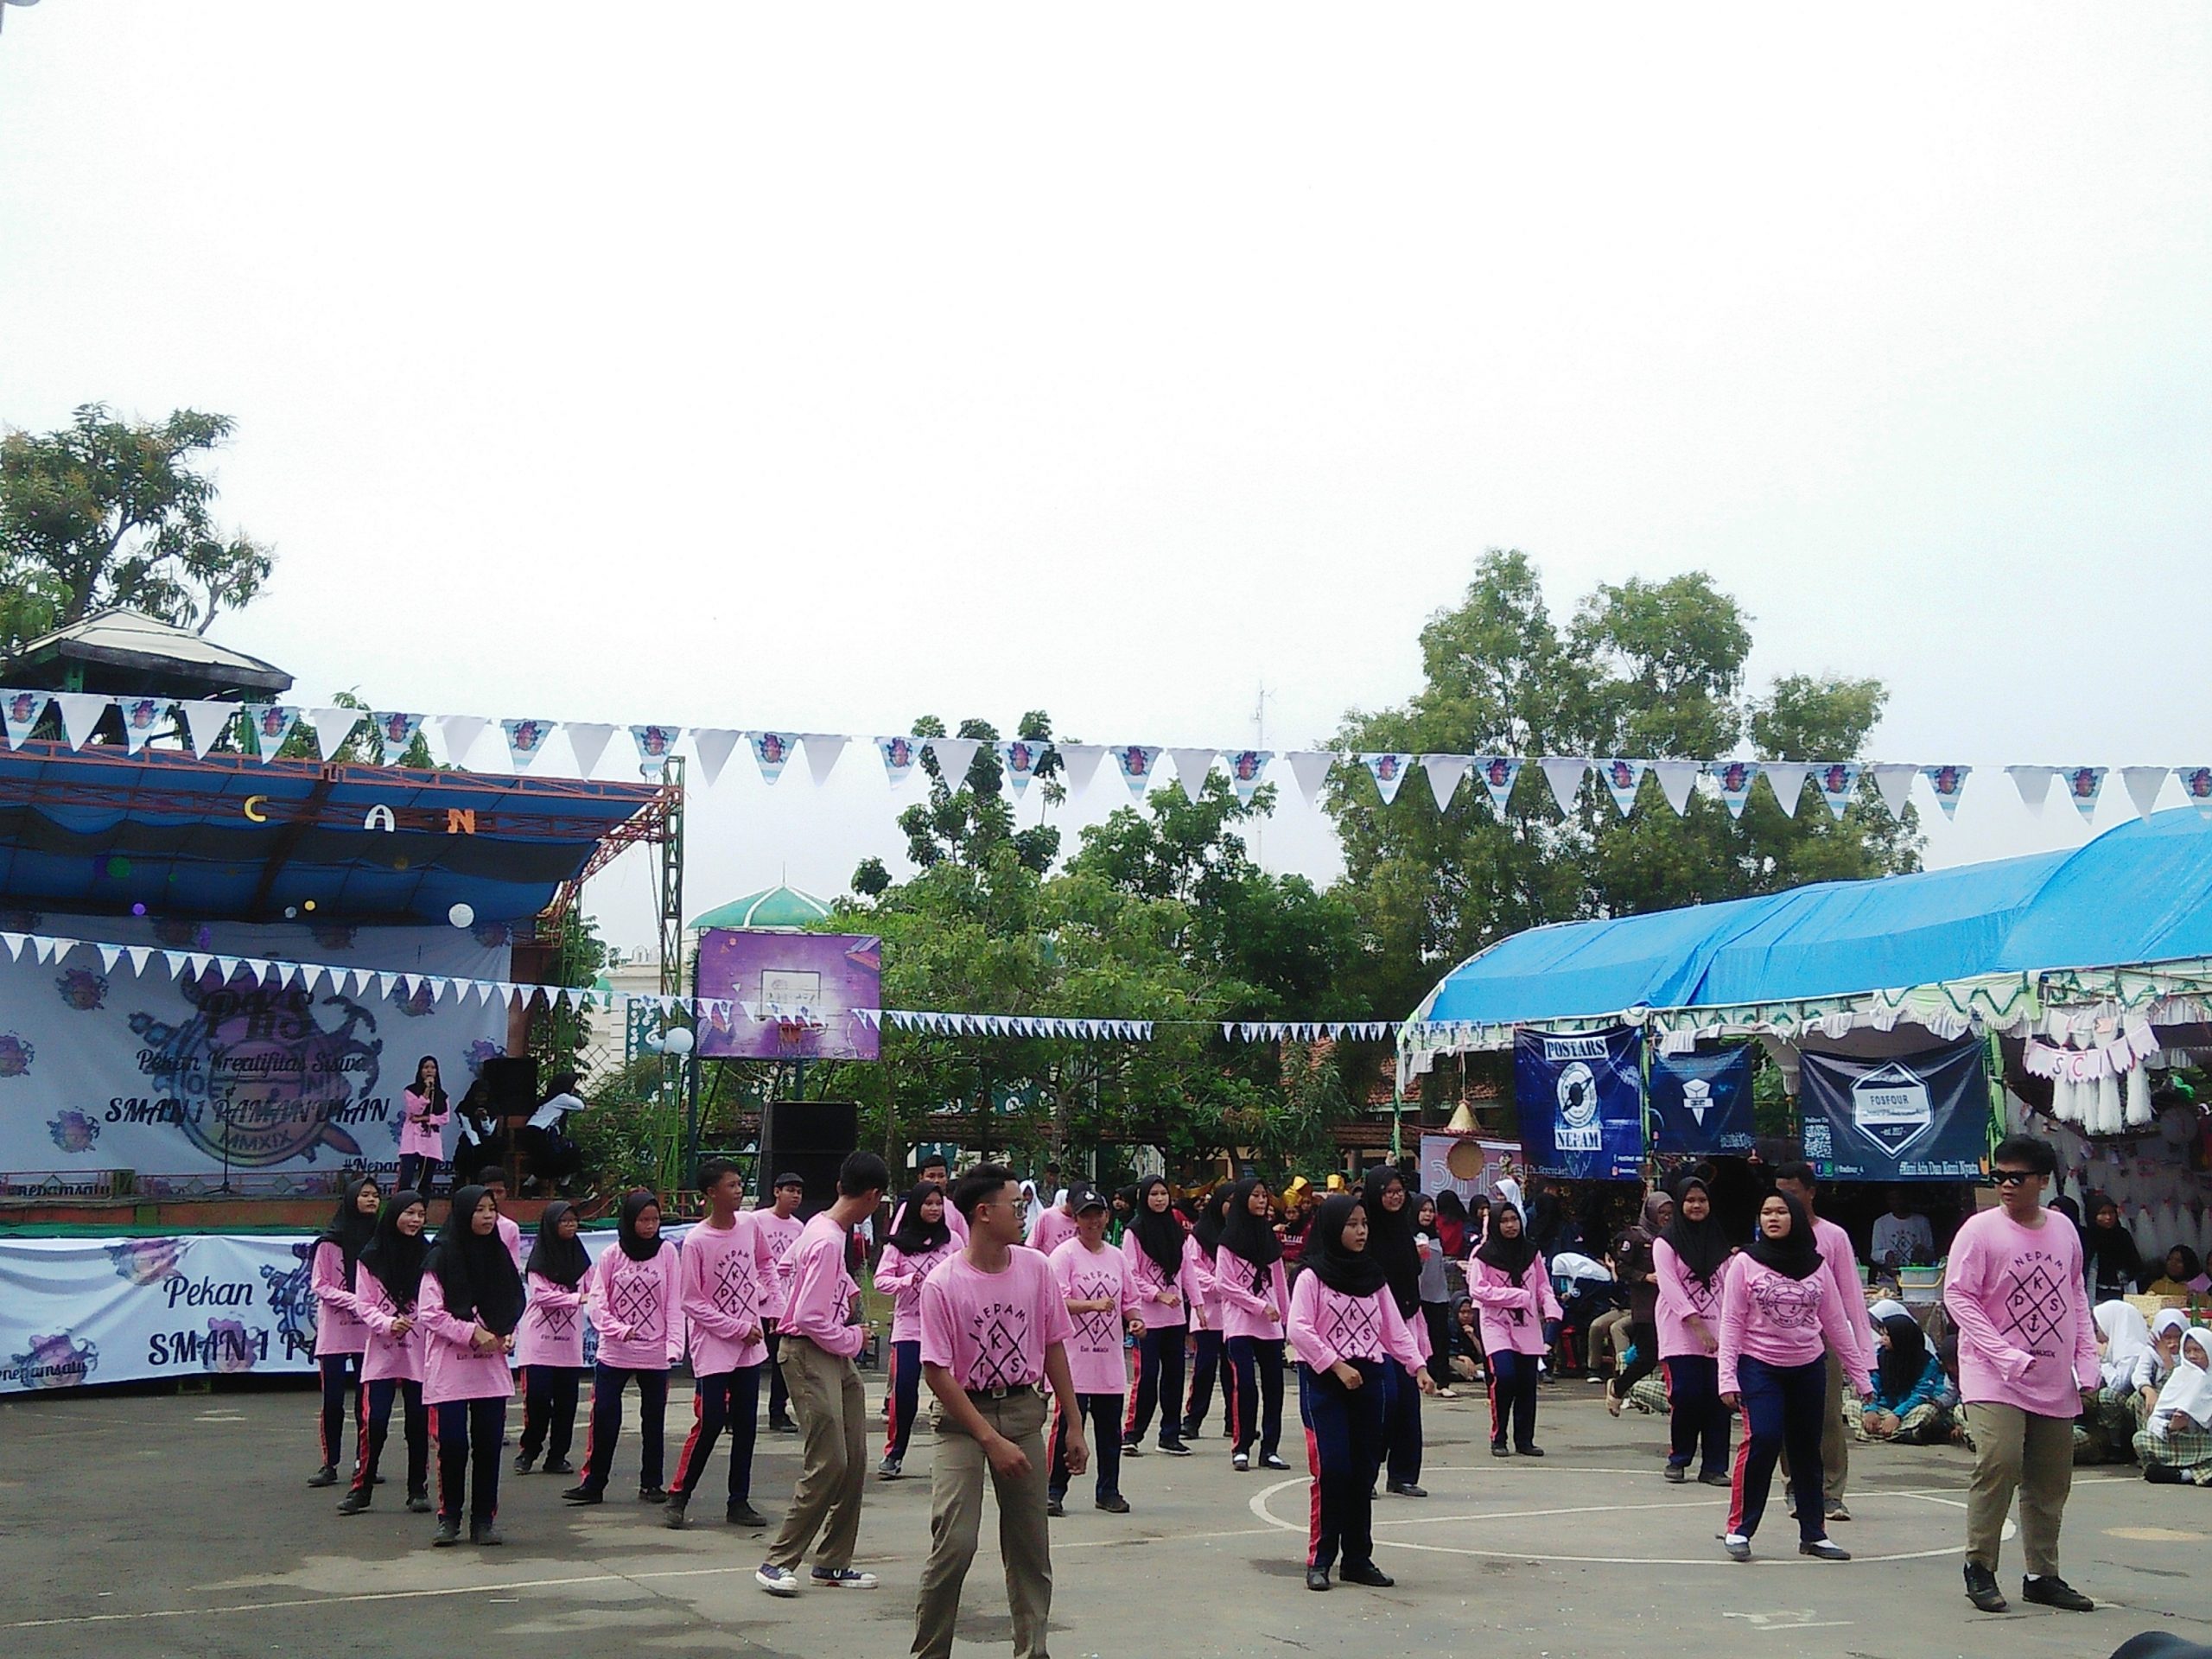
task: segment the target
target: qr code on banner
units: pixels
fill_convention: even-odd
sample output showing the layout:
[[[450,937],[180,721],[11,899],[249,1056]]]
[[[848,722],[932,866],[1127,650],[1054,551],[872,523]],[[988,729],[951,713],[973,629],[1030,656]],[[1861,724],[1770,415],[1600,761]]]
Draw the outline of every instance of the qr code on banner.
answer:
[[[1834,1156],[1830,1126],[1824,1122],[1808,1121],[1802,1127],[1802,1154],[1808,1160],[1828,1160]]]

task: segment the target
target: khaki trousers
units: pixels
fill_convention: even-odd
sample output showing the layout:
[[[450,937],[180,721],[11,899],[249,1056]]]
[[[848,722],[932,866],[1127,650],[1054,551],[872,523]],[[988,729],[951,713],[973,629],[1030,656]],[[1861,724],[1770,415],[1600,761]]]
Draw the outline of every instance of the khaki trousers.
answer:
[[[993,1470],[982,1445],[945,1415],[938,1424],[933,1457],[930,1554],[922,1573],[912,1654],[929,1659],[950,1659],[963,1586],[977,1547],[986,1474],[995,1491],[1000,1516],[1000,1541],[1012,1618],[1014,1659],[1047,1659],[1046,1631],[1052,1585],[1046,1514],[1048,1467],[1043,1433],[1046,1414],[1043,1398],[1034,1392],[999,1400],[976,1398],[975,1405],[985,1421],[1027,1455],[1030,1472],[1015,1479]]]
[[[1965,1406],[1977,1458],[1968,1492],[1967,1561],[1995,1571],[1999,1561],[2002,1527],[2017,1489],[2018,1494],[2020,1536],[2028,1574],[2057,1575],[2060,1526],[2072,1478],[2074,1420],[2037,1414],[2009,1404],[1974,1402]]]
[[[1822,1491],[1824,1504],[1842,1503],[1847,1484],[1850,1433],[1843,1415],[1844,1366],[1832,1351],[1826,1355],[1826,1388],[1821,1438]],[[1788,1491],[1789,1461],[1786,1452],[1780,1460],[1784,1486]]]
[[[822,1535],[817,1565],[833,1570],[849,1568],[856,1543],[866,1469],[868,1430],[861,1384],[852,1360],[830,1354],[803,1337],[785,1333],[780,1343],[778,1361],[802,1435],[802,1468],[783,1521],[764,1558],[769,1564],[796,1570],[818,1529]]]

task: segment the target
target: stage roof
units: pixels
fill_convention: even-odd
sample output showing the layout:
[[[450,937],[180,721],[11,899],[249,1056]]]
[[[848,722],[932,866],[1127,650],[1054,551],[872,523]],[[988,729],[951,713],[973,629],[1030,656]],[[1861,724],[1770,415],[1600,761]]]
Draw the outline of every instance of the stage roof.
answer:
[[[2172,963],[2212,957],[2212,824],[2191,807],[2131,822],[2077,849],[1859,882],[1817,884],[1768,896],[1630,917],[1544,926],[1510,937],[1459,966],[1433,989],[1414,1020],[1498,1025],[1599,1017],[1635,1009],[1729,1007],[1946,984],[1986,976]]]
[[[73,753],[63,743],[29,742],[0,754],[0,906],[41,911],[126,914],[139,903],[151,914],[270,921],[295,907],[321,921],[365,923],[444,921],[455,903],[467,903],[483,921],[516,921],[539,914],[560,886],[623,843],[650,837],[666,806],[662,792],[648,785],[378,766],[339,766],[146,749],[136,757],[103,746]]]
[[[271,664],[215,644],[197,634],[130,610],[111,607],[32,640],[0,667],[0,684],[29,689],[73,689],[124,696],[162,696],[191,699],[251,694],[279,696],[293,684],[292,676]]]

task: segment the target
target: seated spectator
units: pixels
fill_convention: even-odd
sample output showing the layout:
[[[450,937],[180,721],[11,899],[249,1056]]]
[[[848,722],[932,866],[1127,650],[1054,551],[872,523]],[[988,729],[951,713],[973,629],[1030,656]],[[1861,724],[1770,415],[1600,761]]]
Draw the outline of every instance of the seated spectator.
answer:
[[[2145,1294],[2164,1297],[2183,1297],[2212,1292],[2212,1279],[2207,1278],[2202,1263],[2195,1251],[2187,1246],[2176,1245],[2165,1254],[2160,1275],[2145,1286]]]
[[[2157,1484],[2212,1484],[2212,1332],[2193,1327],[2182,1338],[2176,1368],[2161,1388],[2145,1427],[2134,1436],[2133,1447],[2146,1480]]]
[[[1470,1296],[1462,1294],[1452,1304],[1450,1332],[1450,1367],[1456,1378],[1470,1382],[1483,1382],[1486,1375],[1479,1326],[1479,1310]]]
[[[1877,1325],[1877,1364],[1863,1402],[1859,1426],[1863,1437],[1908,1444],[1936,1444],[1948,1440],[1958,1400],[1940,1359],[1931,1350],[1919,1325],[1906,1313],[1885,1315]]]

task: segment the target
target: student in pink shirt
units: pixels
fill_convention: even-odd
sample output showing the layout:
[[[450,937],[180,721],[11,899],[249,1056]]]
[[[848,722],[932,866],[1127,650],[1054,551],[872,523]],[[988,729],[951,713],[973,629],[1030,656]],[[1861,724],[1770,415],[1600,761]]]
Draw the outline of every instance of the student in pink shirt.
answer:
[[[1210,1409],[1217,1376],[1221,1382],[1225,1404],[1228,1387],[1222,1325],[1224,1313],[1216,1274],[1217,1254],[1234,1185],[1224,1182],[1216,1186],[1198,1211],[1189,1242],[1189,1255],[1197,1294],[1192,1308],[1200,1323],[1194,1335],[1189,1395],[1181,1414],[1179,1438],[1186,1446],[1198,1436]],[[1233,1425],[1224,1421],[1224,1438],[1233,1438]]]
[[[756,1252],[756,1274],[762,1285],[769,1380],[767,1414],[769,1429],[779,1433],[794,1432],[785,1381],[780,1368],[780,1327],[791,1283],[787,1255],[806,1224],[796,1214],[805,1197],[803,1177],[785,1172],[776,1176],[772,1191],[772,1208],[750,1211],[749,1225]]]
[[[507,1359],[524,1306],[522,1281],[496,1232],[497,1205],[484,1189],[471,1185],[454,1192],[445,1225],[428,1261],[416,1305],[425,1338],[424,1401],[434,1417],[440,1486],[435,1548],[456,1544],[465,1502],[472,1542],[484,1547],[504,1542],[496,1525],[500,1451],[512,1382]]]
[[[2074,1227],[2042,1209],[2042,1193],[2058,1166],[2053,1148],[2031,1136],[2016,1135],[1999,1142],[1990,1160],[1999,1205],[1970,1217],[1953,1240],[1945,1274],[1944,1302],[1959,1335],[1959,1382],[1977,1455],[1967,1507],[1965,1575],[1967,1597],[1981,1611],[2001,1613],[2008,1605],[1995,1580],[2004,1522],[2016,1490],[2019,1498],[2019,1529],[2027,1569],[2022,1592],[2029,1602],[2066,1611],[2091,1611],[2094,1604],[2059,1576],[2058,1539],[2072,1471],[2075,1418],[2094,1397],[2102,1379],[2080,1239]]]
[[[1180,1434],[1185,1353],[1190,1325],[1199,1300],[1198,1276],[1192,1267],[1193,1245],[1173,1205],[1166,1181],[1154,1175],[1137,1184],[1132,1216],[1120,1243],[1134,1276],[1143,1329],[1136,1355],[1135,1381],[1118,1443],[1122,1455],[1138,1456],[1156,1408],[1160,1412],[1160,1450],[1172,1456],[1191,1455]]]
[[[623,1390],[634,1380],[639,1396],[640,1471],[639,1503],[665,1503],[669,1497],[663,1484],[664,1417],[670,1368],[683,1350],[677,1254],[660,1236],[661,1209],[654,1194],[639,1189],[625,1197],[620,1213],[617,1248],[604,1251],[594,1264],[587,1294],[590,1319],[598,1334],[585,1462],[577,1484],[562,1493],[566,1501],[584,1505],[602,1503],[621,1428]]]
[[[1076,1230],[1073,1212],[1068,1206],[1072,1189],[1061,1192],[1058,1202],[1040,1210],[1032,1224],[1027,1242],[1029,1247],[1048,1255],[1074,1235]]]
[[[919,1310],[921,1288],[931,1271],[959,1249],[965,1234],[955,1236],[947,1217],[954,1214],[944,1192],[925,1181],[906,1194],[886,1243],[874,1277],[876,1289],[893,1297],[887,1441],[878,1478],[887,1480],[903,1478],[903,1463],[918,1411],[921,1376]]]
[[[375,1234],[380,1192],[373,1178],[360,1176],[345,1185],[335,1213],[311,1249],[310,1288],[317,1306],[314,1351],[321,1381],[319,1468],[307,1484],[311,1487],[327,1487],[337,1483],[336,1460],[342,1440],[347,1378],[353,1377],[357,1431],[365,1420],[360,1376],[368,1333],[354,1294],[359,1253]]]
[[[1678,1183],[1674,1216],[1650,1247],[1658,1287],[1656,1306],[1657,1351],[1667,1388],[1670,1413],[1670,1452],[1663,1473],[1667,1481],[1682,1483],[1702,1446],[1698,1479],[1707,1485],[1727,1485],[1732,1414],[1720,1402],[1718,1373],[1719,1297],[1732,1246],[1721,1223],[1713,1214],[1709,1189],[1702,1178],[1689,1174]]]
[[[518,1331],[514,1357],[522,1375],[525,1415],[515,1473],[529,1474],[541,1451],[545,1454],[543,1473],[561,1476],[575,1472],[568,1459],[584,1366],[585,1283],[592,1262],[578,1235],[578,1217],[569,1201],[556,1199],[544,1205],[524,1273],[529,1304]]]
[[[1094,1187],[1081,1184],[1071,1190],[1069,1204],[1076,1217],[1077,1235],[1057,1247],[1048,1257],[1074,1328],[1065,1347],[1076,1393],[1055,1397],[1047,1491],[1047,1516],[1061,1516],[1071,1476],[1065,1452],[1071,1422],[1088,1421],[1096,1436],[1095,1508],[1111,1513],[1128,1513],[1129,1506],[1119,1491],[1122,1402],[1126,1382],[1123,1336],[1143,1332],[1135,1281],[1126,1255],[1103,1243],[1111,1211],[1108,1199]]]
[[[1249,1470],[1255,1434],[1258,1439],[1261,1466],[1281,1471],[1289,1466],[1279,1455],[1281,1419],[1283,1338],[1289,1304],[1281,1239],[1273,1228],[1271,1192],[1262,1181],[1249,1178],[1237,1183],[1230,1195],[1215,1264],[1215,1280],[1222,1301],[1228,1385],[1226,1402],[1233,1431],[1232,1467],[1240,1472]]]
[[[1484,1242],[1469,1260],[1468,1278],[1471,1299],[1479,1310],[1479,1325],[1491,1409],[1491,1447],[1493,1457],[1545,1455],[1534,1440],[1541,1357],[1546,1352],[1545,1324],[1562,1316],[1543,1258],[1516,1205],[1502,1198],[1493,1201]]]
[[[357,1305],[369,1333],[361,1370],[367,1402],[359,1455],[352,1487],[338,1506],[340,1515],[357,1515],[370,1508],[395,1396],[401,1398],[408,1458],[405,1506],[412,1512],[427,1513],[429,1436],[423,1391],[424,1344],[416,1306],[427,1247],[422,1236],[428,1210],[423,1194],[397,1191],[383,1205],[374,1236],[361,1252],[356,1275]]]
[[[415,1080],[403,1093],[398,1152],[397,1185],[404,1189],[431,1193],[444,1157],[442,1133],[450,1116],[449,1103],[440,1081],[438,1063],[434,1057],[425,1056],[420,1058]]]
[[[950,1177],[949,1164],[944,1154],[932,1153],[925,1157],[918,1171],[918,1185],[935,1188],[945,1195],[944,1222],[951,1234],[956,1248],[964,1247],[967,1237],[967,1223],[951,1205],[950,1198]],[[912,1193],[901,1200],[892,1218],[891,1231],[895,1232],[907,1213]]]
[[[499,1165],[487,1165],[478,1172],[475,1183],[492,1194],[499,1211],[496,1232],[519,1272],[524,1269],[524,1257],[520,1225],[505,1213],[505,1206],[508,1200],[505,1171]]]
[[[1763,1200],[1758,1214],[1758,1235],[1727,1270],[1722,1294],[1718,1373],[1723,1403],[1742,1412],[1745,1434],[1736,1458],[1724,1549],[1733,1560],[1746,1561],[1768,1498],[1775,1467],[1785,1445],[1789,1447],[1801,1554],[1825,1560],[1847,1561],[1851,1555],[1828,1539],[1821,1510],[1818,1447],[1826,1392],[1824,1341],[1836,1351],[1853,1352],[1859,1299],[1839,1297],[1814,1236],[1810,1217],[1796,1198],[1777,1188]]]
[[[1078,1392],[1066,1350],[1074,1332],[1060,1285],[1046,1257],[1023,1248],[1020,1192],[1009,1168],[985,1164],[968,1173],[955,1188],[954,1202],[970,1224],[969,1243],[931,1274],[922,1291],[922,1356],[925,1378],[941,1408],[933,1454],[930,1554],[922,1573],[912,1653],[925,1659],[950,1659],[963,1583],[977,1546],[987,1474],[996,1497],[1016,1659],[1045,1659],[1052,1586],[1041,1382],[1048,1382],[1056,1398],[1074,1399]],[[1063,1450],[1071,1475],[1083,1474],[1090,1460],[1081,1414],[1071,1414]]]
[[[687,1333],[695,1383],[695,1422],[678,1457],[664,1524],[678,1530],[685,1525],[688,1506],[725,1426],[732,1442],[725,1515],[728,1523],[756,1529],[767,1523],[749,1501],[761,1372],[766,1360],[760,1285],[749,1226],[740,1213],[744,1183],[735,1165],[715,1158],[702,1163],[695,1178],[709,1212],[683,1240],[677,1262],[682,1324]]]
[[[1313,1482],[1306,1586],[1314,1592],[1330,1590],[1329,1569],[1342,1557],[1338,1577],[1345,1583],[1389,1588],[1394,1581],[1373,1563],[1372,1487],[1386,1456],[1385,1366],[1395,1359],[1422,1393],[1434,1393],[1436,1384],[1421,1361],[1419,1344],[1397,1307],[1382,1262],[1367,1255],[1369,1229],[1363,1201],[1346,1192],[1325,1198],[1306,1229],[1300,1274],[1290,1299],[1289,1340],[1299,1363],[1300,1408]]]
[[[1870,1323],[1862,1317],[1849,1319],[1851,1343],[1828,1354],[1821,1446],[1823,1510],[1827,1522],[1843,1522],[1852,1519],[1845,1502],[1851,1440],[1842,1414],[1844,1376],[1865,1379],[1876,1366]],[[1796,1200],[1806,1211],[1837,1305],[1856,1310],[1865,1306],[1854,1250],[1844,1229],[1816,1215],[1817,1176],[1808,1162],[1782,1163],[1773,1173],[1776,1188]],[[1786,1452],[1782,1466],[1786,1478],[1790,1473],[1789,1453]]]

